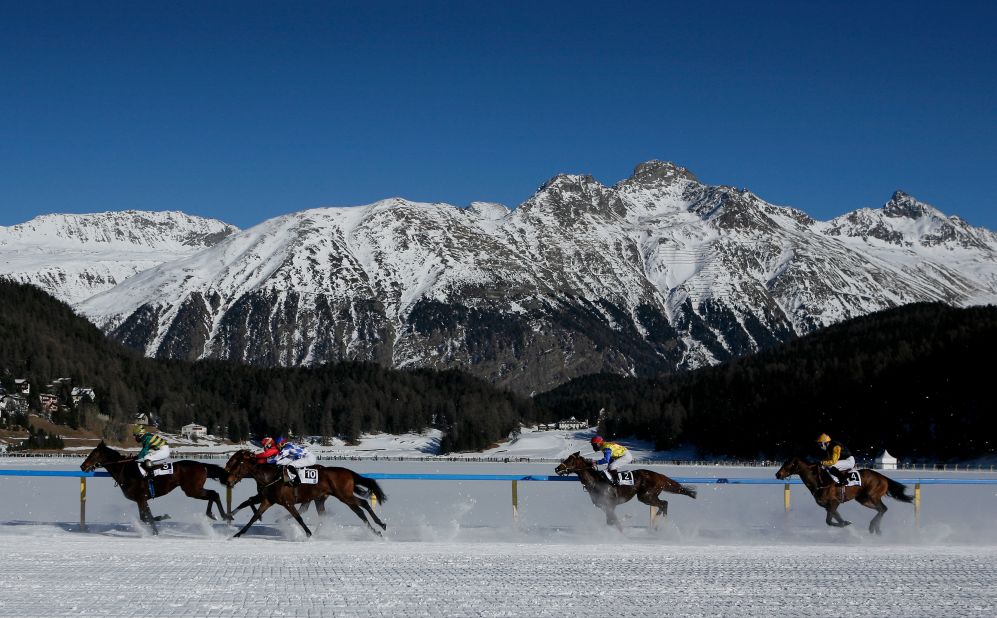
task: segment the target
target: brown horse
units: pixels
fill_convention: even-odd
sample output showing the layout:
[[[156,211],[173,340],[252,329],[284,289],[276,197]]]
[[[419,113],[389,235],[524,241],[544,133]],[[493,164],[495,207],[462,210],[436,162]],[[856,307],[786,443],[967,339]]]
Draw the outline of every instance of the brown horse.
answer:
[[[179,486],[188,497],[208,501],[206,514],[210,519],[215,519],[212,508],[215,504],[223,518],[230,519],[221,503],[220,496],[216,491],[204,488],[205,483],[209,478],[224,482],[228,473],[220,466],[189,460],[173,461],[173,474],[167,475],[144,477],[140,472],[133,456],[126,456],[111,448],[101,441],[80,466],[83,471],[90,472],[99,467],[104,467],[114,479],[126,498],[137,503],[141,521],[149,524],[154,534],[158,534],[155,522],[168,516],[153,517],[148,503],[150,499],[166,495]]]
[[[615,514],[615,507],[628,501],[636,496],[640,502],[657,507],[656,515],[667,516],[668,502],[659,498],[659,494],[664,491],[696,498],[696,492],[693,488],[681,485],[664,475],[645,469],[633,470],[634,485],[612,485],[603,473],[597,470],[595,462],[581,456],[579,452],[575,452],[559,464],[554,471],[559,475],[576,474],[588,493],[593,503],[605,512],[607,525],[613,525],[622,530],[622,526]]]
[[[843,519],[837,511],[839,504],[855,499],[859,504],[878,511],[869,525],[869,533],[881,534],[880,521],[888,509],[881,499],[885,494],[899,501],[909,503],[913,502],[913,497],[906,494],[906,486],[872,470],[866,469],[859,470],[862,485],[846,487],[836,485],[829,475],[819,464],[807,462],[796,456],[786,461],[775,475],[777,479],[785,479],[794,474],[799,475],[805,486],[810,490],[817,504],[826,509],[826,522],[828,526],[844,527],[852,523]]]
[[[257,482],[258,494],[239,505],[232,513],[248,506],[259,505],[251,519],[234,537],[239,537],[275,503],[283,506],[299,524],[309,537],[312,533],[302,519],[295,505],[314,501],[320,513],[324,512],[324,501],[326,497],[333,496],[348,506],[368,527],[371,531],[380,536],[381,532],[372,526],[364,511],[384,530],[387,526],[375,514],[367,499],[372,494],[380,503],[386,502],[387,498],[377,483],[346,468],[315,466],[318,471],[318,482],[314,484],[303,484],[292,486],[284,482],[280,468],[276,465],[256,463],[254,454],[248,450],[240,450],[232,455],[225,467],[228,472],[227,484],[231,487],[247,476],[251,476]]]

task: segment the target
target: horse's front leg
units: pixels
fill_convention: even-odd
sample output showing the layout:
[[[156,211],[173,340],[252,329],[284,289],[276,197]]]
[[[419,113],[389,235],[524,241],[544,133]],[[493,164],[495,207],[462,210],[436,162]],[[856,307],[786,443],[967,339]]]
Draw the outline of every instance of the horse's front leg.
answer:
[[[262,494],[258,494],[251,497],[241,503],[233,510],[229,514],[229,518],[230,520],[234,519],[235,514],[244,508],[249,507],[253,512],[255,517],[257,513],[256,505],[262,502],[263,498]]]
[[[147,500],[142,499],[137,501],[141,521],[149,524],[154,535],[158,536],[159,532],[155,522],[155,517],[153,516]]]
[[[312,537],[312,533],[304,522],[300,514],[293,504],[281,502],[280,504],[290,513],[299,524],[305,532],[308,537]]]
[[[851,522],[844,520],[838,512],[837,513],[838,504],[832,504],[827,507],[827,513],[826,522],[828,526],[845,527],[851,524]]]
[[[251,525],[260,519],[263,514],[272,504],[268,501],[261,498],[260,509],[254,509],[254,513],[248,523],[233,536],[233,538],[237,538],[243,535],[248,530]]]
[[[615,513],[615,508],[611,506],[604,506],[603,509],[606,515],[606,521],[607,525],[611,525],[616,526],[618,530],[622,532],[623,528],[621,523]]]

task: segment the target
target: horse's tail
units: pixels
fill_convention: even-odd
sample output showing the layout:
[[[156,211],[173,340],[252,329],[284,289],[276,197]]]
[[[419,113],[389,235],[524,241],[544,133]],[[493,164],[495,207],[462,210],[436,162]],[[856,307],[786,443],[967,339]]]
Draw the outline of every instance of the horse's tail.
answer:
[[[353,475],[354,484],[359,487],[363,488],[367,494],[373,494],[379,503],[384,503],[388,500],[386,495],[375,480],[363,476],[355,472],[351,471]]]
[[[659,475],[666,479],[667,483],[664,485],[663,489],[668,492],[687,496],[693,499],[697,498],[697,492],[695,488],[687,485],[683,485],[664,475]]]
[[[695,500],[697,496],[697,491],[693,487],[676,483],[678,487],[675,493],[687,496]]]
[[[884,476],[888,484],[887,495],[901,502],[910,503],[914,501],[914,497],[906,493],[906,485],[903,484]]]
[[[206,463],[204,464],[208,477],[208,478],[220,481],[224,484],[227,480],[229,473],[224,467],[214,464]]]

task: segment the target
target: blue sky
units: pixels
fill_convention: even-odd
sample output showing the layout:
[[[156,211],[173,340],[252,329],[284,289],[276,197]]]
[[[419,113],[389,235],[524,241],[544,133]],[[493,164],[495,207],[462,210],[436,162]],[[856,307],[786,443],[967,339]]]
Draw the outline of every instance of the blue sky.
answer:
[[[897,187],[977,225],[997,229],[997,200],[993,187],[997,158],[997,3],[772,3],[440,3],[182,2],[1,2],[0,7],[0,226],[20,222],[42,213],[138,209],[175,209],[218,218],[245,227],[280,214],[317,206],[362,204],[391,196],[459,204],[481,199],[517,205],[556,172],[589,173],[608,185],[628,176],[637,163],[654,158],[685,164],[705,182],[747,187],[771,202],[796,206],[823,220],[862,206],[880,206]]]

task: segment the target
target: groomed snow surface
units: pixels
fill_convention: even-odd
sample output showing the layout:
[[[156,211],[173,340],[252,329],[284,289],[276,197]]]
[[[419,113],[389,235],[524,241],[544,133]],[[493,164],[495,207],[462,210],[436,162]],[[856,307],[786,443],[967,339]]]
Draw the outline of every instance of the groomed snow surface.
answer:
[[[345,507],[331,499],[323,521],[311,510],[304,517],[315,533],[311,540],[274,508],[246,538],[229,540],[234,528],[206,520],[203,505],[176,492],[152,502],[154,513],[171,515],[155,538],[138,522],[134,507],[107,478],[88,480],[87,532],[78,531],[78,479],[0,477],[5,499],[0,502],[0,616],[466,616],[994,616],[997,609],[997,486],[924,486],[921,526],[915,526],[913,506],[889,500],[881,537],[870,537],[865,528],[873,512],[849,502],[841,512],[854,526],[831,530],[803,487],[793,486],[791,513],[783,511],[782,486],[699,485],[699,499],[670,496],[670,517],[655,530],[648,528],[648,508],[635,502],[618,509],[627,518],[623,532],[608,528],[577,482],[519,482],[519,520],[512,519],[510,482],[380,481],[389,498],[377,511],[389,526],[384,538],[373,537]],[[358,472],[551,474],[552,465],[347,461]],[[772,477],[775,469],[653,466],[671,476]],[[73,460],[0,459],[0,468],[75,469]],[[235,502],[249,496],[253,490],[246,481],[236,487]],[[891,476],[902,481],[915,475],[899,471]]]

